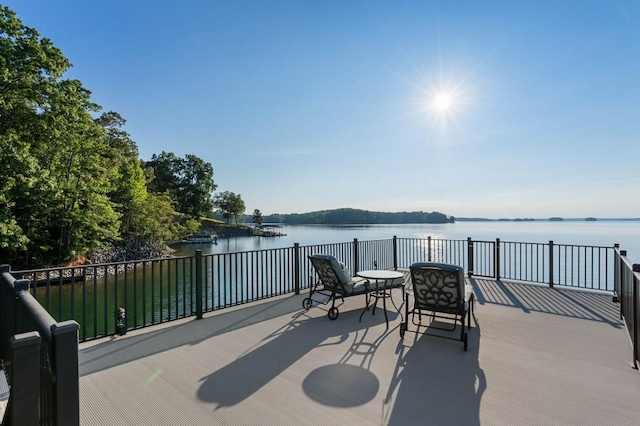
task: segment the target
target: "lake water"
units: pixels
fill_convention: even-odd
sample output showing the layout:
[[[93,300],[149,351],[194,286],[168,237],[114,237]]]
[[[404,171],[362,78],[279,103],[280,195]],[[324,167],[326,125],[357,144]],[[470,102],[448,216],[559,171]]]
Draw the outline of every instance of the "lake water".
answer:
[[[548,243],[551,239],[557,244],[569,244],[612,247],[617,242],[622,249],[627,250],[629,259],[640,264],[640,221],[564,221],[556,222],[543,221],[523,222],[460,222],[449,224],[363,225],[328,226],[324,225],[286,225],[281,229],[287,236],[277,237],[243,237],[218,240],[218,244],[184,245],[174,247],[177,255],[190,255],[197,249],[201,249],[204,254],[247,251],[286,247],[290,247],[299,242],[300,246],[353,241],[354,237],[360,240],[372,240],[392,238],[393,236],[409,238],[426,237],[449,239],[465,239],[469,237],[475,240],[494,240],[498,238],[504,241],[539,243]]]

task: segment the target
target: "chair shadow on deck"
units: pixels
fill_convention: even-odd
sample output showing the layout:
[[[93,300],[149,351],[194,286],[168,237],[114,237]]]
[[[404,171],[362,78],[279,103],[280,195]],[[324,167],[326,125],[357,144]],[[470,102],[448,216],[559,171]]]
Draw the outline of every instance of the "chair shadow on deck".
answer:
[[[479,364],[480,328],[476,315],[473,315],[472,327],[469,331],[469,342],[468,351],[463,351],[458,342],[439,339],[429,335],[412,333],[405,336],[404,340],[400,340],[396,350],[398,357],[390,387],[385,398],[385,404],[391,411],[387,413],[385,421],[390,425],[424,424],[445,425],[480,425],[480,406],[482,397],[487,385],[485,375]]]
[[[333,363],[319,367],[307,374],[302,384],[303,390],[308,397],[321,404],[336,407],[352,407],[364,404],[372,400],[378,392],[379,382],[375,374],[370,371],[370,362],[380,342],[390,334],[368,329],[384,323],[384,317],[378,316],[366,324],[358,321],[359,310],[352,310],[342,314],[339,322],[327,321],[326,317],[309,318],[306,312],[300,312],[294,315],[289,323],[265,338],[255,347],[232,362],[203,378],[197,392],[197,397],[203,401],[217,404],[216,409],[236,405],[248,398],[311,351],[325,346],[344,345],[353,340],[343,356]],[[371,332],[377,336],[370,344],[365,339]],[[362,357],[357,366],[353,357]]]
[[[195,345],[210,338],[284,315],[300,312],[303,295],[297,296],[287,296],[253,305],[240,306],[206,314],[205,318],[196,321],[193,317],[173,322],[165,323],[133,331],[123,338],[101,339],[98,343],[92,342],[81,344],[79,354],[79,370],[80,376],[86,375],[182,346],[187,345]]]

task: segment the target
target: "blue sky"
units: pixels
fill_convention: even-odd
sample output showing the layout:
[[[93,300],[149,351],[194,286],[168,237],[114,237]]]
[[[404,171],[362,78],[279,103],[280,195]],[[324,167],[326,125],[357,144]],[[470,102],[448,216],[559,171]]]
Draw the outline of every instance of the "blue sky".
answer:
[[[52,40],[75,65],[65,76],[79,79],[103,108],[121,113],[144,161],[160,151],[197,155],[213,165],[218,191],[234,191],[244,198],[248,213],[259,208],[264,214],[304,212],[345,207],[382,211],[437,211],[460,217],[640,217],[640,169],[637,158],[640,143],[640,4],[639,0],[577,1],[204,1],[71,1],[20,0],[5,2],[24,23]],[[437,109],[433,101],[444,94],[449,100],[449,109]]]

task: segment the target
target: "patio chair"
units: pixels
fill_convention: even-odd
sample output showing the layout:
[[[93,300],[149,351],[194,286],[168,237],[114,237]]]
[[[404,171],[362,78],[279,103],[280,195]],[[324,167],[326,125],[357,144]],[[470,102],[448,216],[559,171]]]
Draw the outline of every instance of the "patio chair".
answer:
[[[369,306],[369,294],[372,288],[376,288],[377,282],[372,284],[366,279],[358,277],[352,278],[341,266],[337,259],[333,255],[319,254],[315,254],[308,257],[314,268],[319,278],[318,282],[311,286],[309,296],[303,300],[302,305],[305,310],[309,310],[313,305],[313,296],[317,293],[330,297],[324,304],[332,303],[328,313],[329,319],[334,320],[338,317],[339,311],[335,304],[336,298],[340,297],[343,301],[345,297],[364,295],[366,304],[365,311]]]
[[[405,293],[405,317],[400,327],[400,335],[404,338],[405,332],[409,331],[409,324],[417,326],[417,333],[422,325],[422,316],[426,315],[431,318],[428,327],[423,334],[429,334],[438,337],[453,339],[444,335],[428,333],[428,329],[454,331],[459,321],[461,328],[459,340],[463,342],[465,352],[468,345],[468,336],[467,331],[471,326],[471,317],[473,313],[474,294],[470,285],[465,285],[464,270],[460,266],[438,263],[424,262],[426,263],[415,263],[410,267],[411,285]],[[438,327],[433,324],[436,318],[443,319],[450,323],[452,327]],[[413,308],[409,309],[409,299],[412,292]],[[467,321],[467,327],[465,330],[465,317]],[[411,321],[408,320],[411,314]]]

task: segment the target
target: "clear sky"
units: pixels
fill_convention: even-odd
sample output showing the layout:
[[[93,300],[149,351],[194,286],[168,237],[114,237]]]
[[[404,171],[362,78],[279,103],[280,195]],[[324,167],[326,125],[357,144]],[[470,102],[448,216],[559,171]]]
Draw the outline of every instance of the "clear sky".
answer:
[[[12,0],[4,3],[17,12],[19,19],[53,41],[74,65],[65,77],[79,79],[103,108],[121,113],[144,161],[164,150],[180,156],[193,153],[213,165],[217,189],[241,194],[249,213],[258,208],[265,214],[304,212],[345,207],[382,211],[438,211],[458,217],[640,217],[640,0],[370,1],[304,1],[110,0]]]

